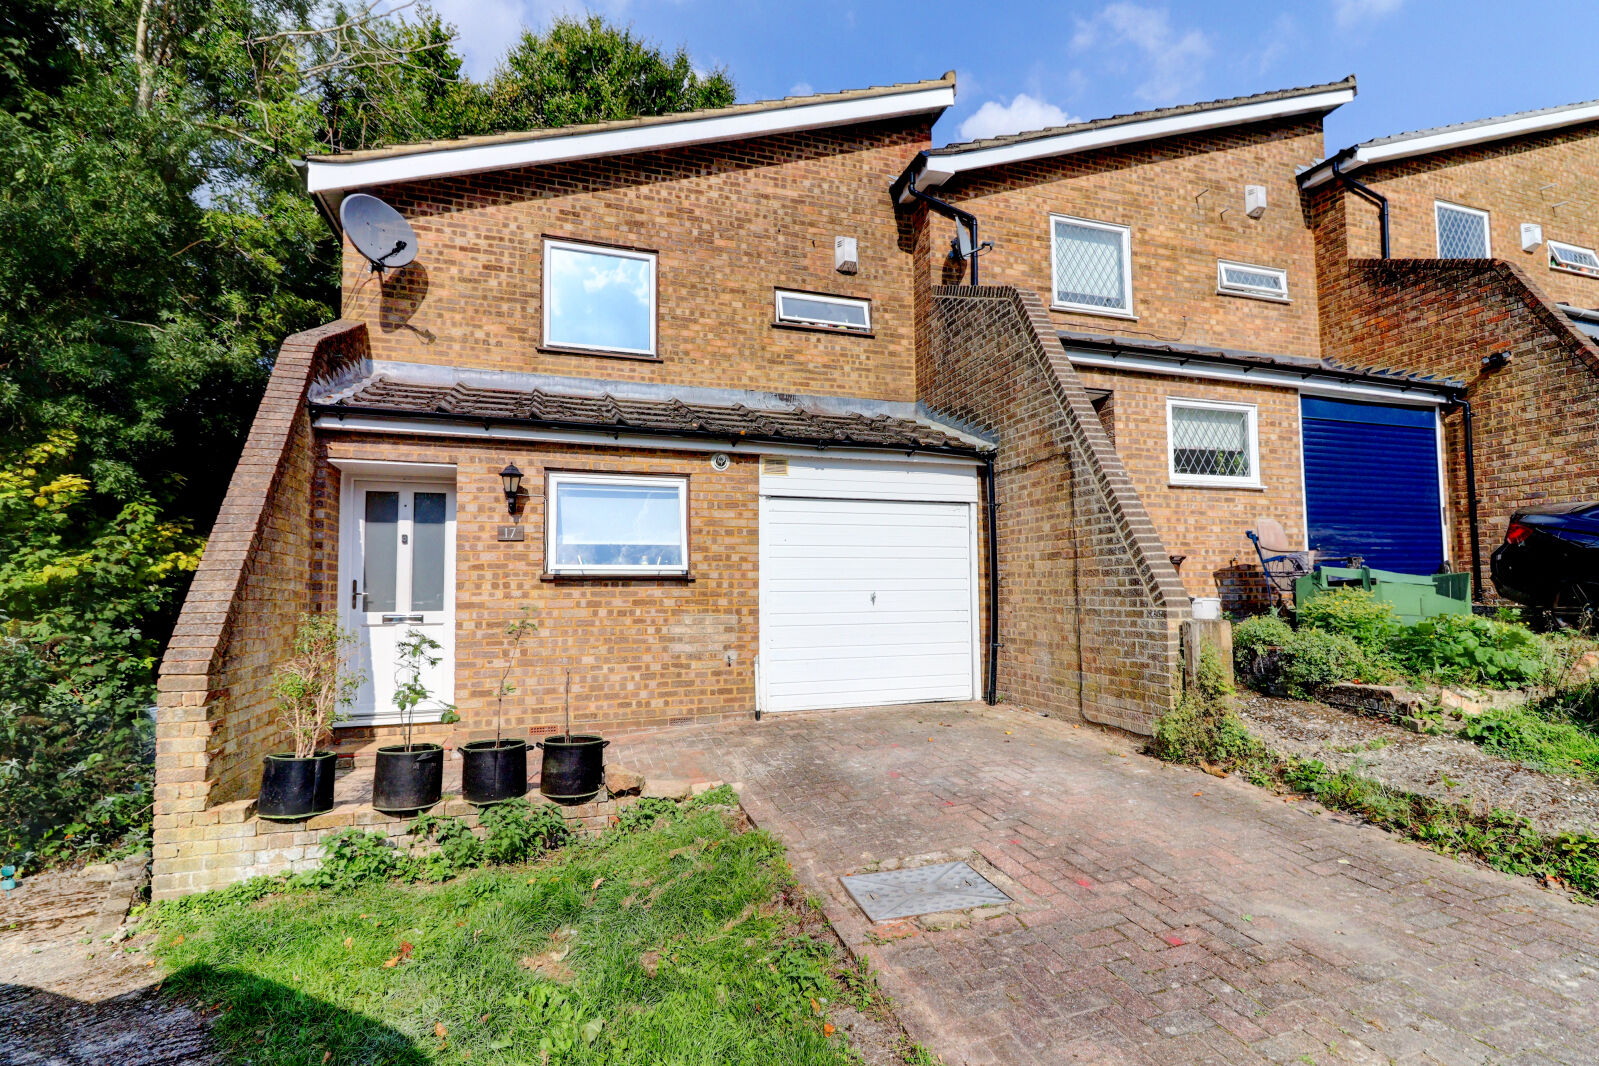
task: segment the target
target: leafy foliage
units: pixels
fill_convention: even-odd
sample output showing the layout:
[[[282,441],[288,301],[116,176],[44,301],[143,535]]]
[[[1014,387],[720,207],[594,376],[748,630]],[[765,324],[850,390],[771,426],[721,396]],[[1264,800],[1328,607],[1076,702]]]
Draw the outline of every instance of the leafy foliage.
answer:
[[[1284,646],[1293,635],[1293,628],[1279,615],[1274,611],[1268,614],[1251,617],[1233,626],[1233,641],[1235,654],[1257,654],[1264,649]]]
[[[1260,745],[1248,732],[1231,707],[1233,687],[1216,649],[1207,645],[1201,649],[1199,665],[1193,687],[1184,693],[1176,706],[1157,720],[1150,751],[1158,757],[1171,762],[1194,763],[1208,762],[1232,764],[1253,759],[1259,754]]]
[[[397,642],[395,649],[395,684],[393,702],[401,717],[405,748],[411,750],[415,712],[417,707],[433,697],[424,680],[424,675],[440,663],[442,648],[439,642],[420,630],[408,629],[404,637]],[[460,721],[455,706],[443,702],[440,722],[448,724]]]
[[[1312,698],[1321,687],[1362,675],[1365,658],[1359,645],[1349,637],[1314,629],[1299,629],[1284,646],[1279,663],[1279,681],[1289,695],[1299,698]]]
[[[1381,655],[1399,627],[1398,617],[1391,604],[1376,597],[1364,588],[1338,587],[1309,599],[1299,610],[1297,620],[1300,627],[1318,629],[1350,638],[1368,655]]]
[[[341,626],[335,614],[307,614],[300,620],[293,642],[291,658],[274,675],[273,690],[279,709],[279,721],[294,746],[296,758],[310,758],[354,698],[363,680],[363,675],[346,670],[346,650],[355,644],[355,637]]]
[[[1460,734],[1478,743],[1487,751],[1505,758],[1524,762],[1547,771],[1599,779],[1599,734],[1561,716],[1529,708],[1493,709],[1468,719]]]
[[[1443,615],[1423,620],[1402,630],[1393,643],[1392,656],[1410,674],[1447,681],[1501,687],[1513,687],[1537,682],[1547,673],[1546,651],[1538,636],[1522,626],[1473,615]]]

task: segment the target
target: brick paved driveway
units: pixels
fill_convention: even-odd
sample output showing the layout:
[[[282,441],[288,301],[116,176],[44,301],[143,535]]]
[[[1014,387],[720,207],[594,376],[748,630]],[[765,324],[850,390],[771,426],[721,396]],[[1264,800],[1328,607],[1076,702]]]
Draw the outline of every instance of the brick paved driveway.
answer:
[[[1111,1063],[1583,1063],[1599,1063],[1599,913],[1545,893],[1530,883],[1440,856],[1303,804],[1140,756],[1133,740],[1005,708],[948,704],[769,718],[762,722],[664,732],[616,742],[610,758],[642,769],[740,782],[750,815],[789,845],[791,859],[850,946],[869,955],[913,1035],[953,1064]],[[1021,911],[935,932],[905,922],[869,925],[836,880],[875,862],[969,849],[1025,889]]]

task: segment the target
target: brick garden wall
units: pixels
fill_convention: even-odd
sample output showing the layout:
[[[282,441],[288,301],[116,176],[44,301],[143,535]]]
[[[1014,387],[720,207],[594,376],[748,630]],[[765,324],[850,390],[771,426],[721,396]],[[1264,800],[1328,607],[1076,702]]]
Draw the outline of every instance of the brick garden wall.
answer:
[[[1000,436],[997,462],[1000,616],[999,688],[1002,699],[1033,709],[1089,719],[1143,734],[1175,698],[1179,627],[1189,602],[1154,529],[1036,295],[1007,287],[938,287],[929,294],[925,345],[919,354],[918,378],[925,403]]]
[[[1510,514],[1520,506],[1592,498],[1599,483],[1599,455],[1594,428],[1599,425],[1599,346],[1571,325],[1518,265],[1500,260],[1355,260],[1338,270],[1328,263],[1323,344],[1329,356],[1357,363],[1456,377],[1465,380],[1474,411],[1481,554],[1487,595],[1494,593],[1486,571],[1488,556],[1501,540]],[[1462,416],[1457,412],[1445,418],[1455,565],[1464,569],[1470,562]],[[1501,370],[1483,371],[1483,356],[1509,351],[1512,362]]]
[[[584,377],[914,400],[910,263],[900,250],[888,184],[929,140],[929,120],[922,116],[817,131],[373,188],[413,222],[421,249],[416,265],[379,280],[347,243],[344,254],[344,317],[368,323],[375,358]],[[658,361],[542,350],[542,241],[545,236],[639,248],[658,252]],[[774,286],[871,299],[873,337],[774,327]],[[842,275],[834,267],[834,237],[858,238],[860,272]]]
[[[504,660],[504,629],[524,605],[533,608],[540,631],[528,639],[510,678],[518,692],[506,700],[505,729],[514,735],[533,738],[561,730],[565,670],[571,668],[573,728],[618,733],[752,713],[755,706],[753,662],[758,646],[758,456],[734,453],[728,471],[713,471],[707,451],[640,450],[430,438],[371,437],[332,433],[322,442],[327,458],[454,464],[457,511],[455,700],[462,720],[452,726],[427,726],[418,731],[428,740],[454,745],[494,735],[495,694]],[[545,472],[552,469],[688,476],[691,579],[545,579]],[[331,588],[338,555],[339,470],[325,460],[320,465],[316,553],[329,567],[322,581]],[[525,474],[520,517],[526,540],[499,543],[496,530],[508,520],[498,472],[509,461]],[[367,754],[379,743],[391,743],[399,727],[339,729],[339,749]]]
[[[208,808],[255,793],[262,755],[280,747],[269,690],[271,672],[289,647],[298,616],[310,608],[314,546],[308,523],[313,477],[313,437],[303,402],[310,381],[331,366],[366,355],[366,327],[342,321],[289,337],[282,346],[242,454],[160,666],[153,849],[156,879],[196,873],[206,863],[206,844],[178,856],[178,841],[193,842],[192,832]]]

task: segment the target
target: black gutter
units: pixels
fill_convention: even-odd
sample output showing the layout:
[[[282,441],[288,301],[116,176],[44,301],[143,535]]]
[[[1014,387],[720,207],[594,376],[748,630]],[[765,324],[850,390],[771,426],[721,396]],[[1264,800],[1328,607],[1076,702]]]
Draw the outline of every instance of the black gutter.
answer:
[[[906,194],[928,205],[932,209],[970,229],[972,252],[970,256],[971,268],[970,285],[979,286],[979,251],[978,220],[976,216],[953,205],[923,192],[916,187],[915,175],[916,167],[925,160],[927,154],[924,150],[891,187],[890,191],[892,203],[898,203],[902,195]]]
[[[1469,530],[1472,572],[1472,584],[1473,600],[1480,603],[1483,598],[1483,588],[1479,525],[1478,500],[1475,473],[1473,408],[1469,399],[1462,393],[1457,399],[1455,405],[1463,411],[1463,426]]]
[[[1390,258],[1390,209],[1388,199],[1368,186],[1344,173],[1339,166],[1340,160],[1335,158],[1331,172],[1349,188],[1377,206],[1379,211],[1381,258],[1385,260]]]
[[[1058,338],[1069,354],[1074,349],[1145,356],[1171,362],[1181,367],[1191,363],[1233,366],[1249,371],[1258,371],[1297,375],[1306,380],[1320,377],[1345,382],[1382,385],[1402,392],[1419,391],[1453,398],[1464,396],[1464,385],[1440,381],[1436,383],[1330,367],[1309,368],[1290,364],[1264,363],[1223,353],[1183,353],[1110,341],[1086,341],[1058,333]]]
[[[997,490],[994,454],[990,453],[984,457],[984,473],[988,532],[987,545],[988,577],[989,577],[987,635],[988,647],[987,675],[985,689],[985,702],[991,706],[998,704],[998,659],[1000,646],[999,629],[1000,584],[997,519],[998,515]]]
[[[610,433],[615,436],[630,434],[667,438],[690,439],[726,442],[729,448],[735,448],[741,443],[779,444],[823,450],[830,448],[856,448],[890,452],[936,454],[983,460],[986,454],[976,448],[933,445],[851,441],[846,439],[788,437],[759,434],[731,434],[706,430],[700,431],[667,428],[496,416],[467,415],[434,411],[411,411],[317,403],[306,405],[313,414],[334,415],[342,421],[346,416],[374,417],[389,420],[416,420],[481,425],[487,430],[498,424],[565,431]]]

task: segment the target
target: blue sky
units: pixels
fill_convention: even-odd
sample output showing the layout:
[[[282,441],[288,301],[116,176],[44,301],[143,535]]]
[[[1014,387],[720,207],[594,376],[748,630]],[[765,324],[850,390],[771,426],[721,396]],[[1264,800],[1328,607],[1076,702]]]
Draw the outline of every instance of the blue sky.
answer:
[[[522,25],[541,27],[557,14],[595,11],[666,47],[685,44],[698,67],[726,66],[743,101],[936,77],[951,68],[958,72],[959,99],[933,132],[936,143],[1154,107],[1358,76],[1360,96],[1326,120],[1328,149],[1399,131],[1599,97],[1599,67],[1592,52],[1599,18],[1596,0],[1334,0],[1111,2],[876,2],[743,0],[435,0],[434,7],[459,27],[470,74],[483,77]]]

